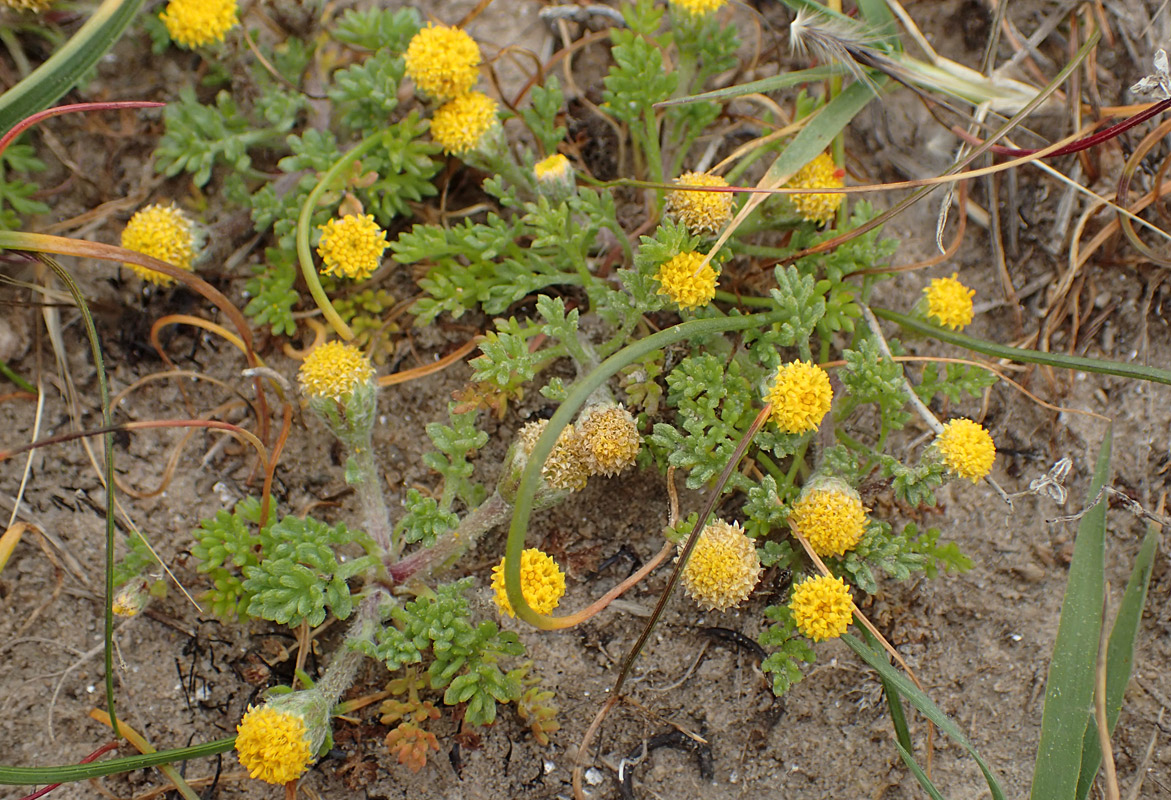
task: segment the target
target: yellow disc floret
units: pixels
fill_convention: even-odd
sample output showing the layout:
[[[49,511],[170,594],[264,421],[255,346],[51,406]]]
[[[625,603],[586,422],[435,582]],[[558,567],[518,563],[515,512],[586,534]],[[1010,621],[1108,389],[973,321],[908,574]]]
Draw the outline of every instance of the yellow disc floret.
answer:
[[[534,172],[538,181],[542,183],[554,182],[562,180],[571,172],[572,168],[568,158],[564,154],[557,153],[546,158],[534,165]]]
[[[700,16],[709,14],[719,9],[725,4],[725,0],[669,0],[669,4],[672,9],[678,10],[692,16]]]
[[[222,41],[227,33],[237,22],[237,0],[171,0],[160,17],[173,41],[185,48],[192,48]]]
[[[444,102],[469,92],[477,79],[481,55],[478,45],[470,35],[461,29],[430,24],[412,37],[405,54],[406,72],[420,91],[437,101]]]
[[[590,474],[616,475],[633,464],[639,452],[641,441],[635,422],[631,414],[621,405],[607,403],[590,406],[582,414],[576,426],[581,457]]]
[[[717,283],[717,275],[710,262],[696,273],[704,258],[702,253],[689,252],[678,254],[660,266],[655,278],[662,286],[657,293],[667,296],[682,309],[694,309],[709,304],[714,297]]]
[[[581,454],[580,439],[575,428],[568,426],[561,431],[555,444],[542,469],[542,478],[551,487],[558,490],[576,491],[586,487],[589,474]],[[548,423],[547,419],[528,423],[518,432],[521,447],[526,457],[530,455],[538,439]]]
[[[374,374],[374,369],[369,359],[354,345],[337,341],[321,344],[310,352],[301,366],[298,375],[302,390],[308,396],[315,399],[330,398],[340,402],[350,395],[358,385],[370,381]]]
[[[973,316],[973,304],[974,290],[968,288],[957,280],[957,272],[950,277],[933,279],[928,287],[923,290],[927,300],[928,314],[938,320],[940,324],[958,331],[972,322]]]
[[[810,189],[840,188],[844,186],[843,175],[836,167],[831,156],[823,152],[804,166],[790,180],[787,187]],[[805,220],[821,223],[828,222],[834,215],[844,199],[844,195],[835,193],[788,194],[789,200]]]
[[[52,0],[0,0],[0,4],[19,11],[30,11],[35,13],[39,13],[47,9],[51,4]]]
[[[536,548],[530,548],[522,551],[521,564],[521,589],[526,602],[535,612],[542,614],[550,614],[558,605],[566,590],[566,583],[564,575],[554,560],[548,555]],[[499,564],[492,568],[492,585],[495,602],[501,612],[513,617],[515,613],[508,599],[505,586],[505,559],[502,558]]]
[[[482,92],[468,92],[446,103],[436,111],[431,122],[432,139],[442,146],[446,154],[461,155],[477,148],[488,132],[498,123],[497,116],[498,104]]]
[[[771,418],[783,433],[799,434],[816,429],[830,408],[833,394],[828,375],[821,367],[810,363],[797,361],[781,365],[770,387],[764,397],[765,402],[772,404]]]
[[[195,236],[193,224],[182,212],[172,206],[150,205],[136,212],[128,222],[121,236],[121,247],[147,255],[188,271],[192,270],[195,256]],[[168,275],[131,263],[123,264],[147,281],[164,286],[172,284],[175,280]]]
[[[819,556],[840,556],[857,545],[866,529],[868,520],[865,509],[856,493],[836,486],[805,491],[793,506],[788,517],[789,525],[801,533]]]
[[[816,576],[808,579],[794,587],[789,605],[796,625],[801,634],[814,641],[840,637],[847,629],[853,618],[853,604],[849,590],[842,579],[830,576]]]
[[[692,234],[705,233],[714,234],[721,230],[731,219],[734,201],[733,193],[723,192],[688,190],[675,190],[667,193],[665,211],[688,228]],[[721,177],[704,173],[687,172],[675,179],[674,184],[688,186],[729,187],[728,182]]]
[[[304,773],[312,759],[311,745],[308,730],[303,718],[295,714],[276,710],[267,706],[249,708],[238,727],[235,745],[240,762],[249,772],[252,778],[275,784],[285,784],[298,778]]]
[[[321,273],[357,280],[368,278],[380,265],[383,253],[388,246],[385,233],[375,221],[372,215],[346,215],[340,219],[333,219],[320,227],[322,234],[316,251],[324,263]]]
[[[720,610],[738,606],[748,598],[759,580],[762,568],[753,540],[745,534],[738,524],[715,520],[704,527],[682,572],[682,582],[687,593],[702,608]]]
[[[993,439],[985,428],[976,422],[967,419],[959,418],[945,423],[942,431],[935,440],[933,446],[950,472],[961,478],[967,479],[975,483],[989,474],[995,459],[996,451]]]

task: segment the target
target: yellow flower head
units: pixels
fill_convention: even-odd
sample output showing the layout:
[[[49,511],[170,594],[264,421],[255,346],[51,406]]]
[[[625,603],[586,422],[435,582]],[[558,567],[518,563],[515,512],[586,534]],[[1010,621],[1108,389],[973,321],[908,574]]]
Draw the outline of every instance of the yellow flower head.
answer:
[[[374,374],[374,369],[369,359],[354,345],[333,340],[314,348],[305,359],[300,368],[298,376],[303,392],[311,398],[330,398],[341,403],[358,385],[370,381]]]
[[[725,0],[669,0],[669,4],[671,8],[692,16],[701,16],[709,14],[719,9],[725,4]]]
[[[839,188],[844,186],[844,174],[837,169],[831,156],[823,152],[804,166],[790,180],[787,187],[812,189]],[[805,220],[821,223],[828,222],[839,208],[844,198],[844,194],[817,193],[788,195],[789,200]]]
[[[534,172],[538,181],[542,183],[548,183],[562,180],[572,172],[572,168],[568,158],[564,154],[557,153],[546,158],[534,165]]]
[[[548,555],[536,548],[530,548],[522,551],[521,564],[521,588],[525,600],[534,611],[541,614],[550,614],[558,605],[566,590],[566,583],[564,575],[554,560]],[[492,568],[492,587],[495,591],[494,598],[499,610],[513,618],[515,613],[507,597],[504,577],[505,559],[502,558],[499,564]]]
[[[115,595],[112,604],[112,611],[114,615],[124,617],[133,617],[145,608],[150,599],[147,580],[135,578],[120,588]]]
[[[160,16],[172,40],[179,45],[186,48],[192,48],[222,41],[228,31],[237,24],[237,0],[170,0],[165,10]]]
[[[682,579],[686,592],[702,609],[722,611],[739,605],[749,597],[759,580],[762,568],[753,540],[745,534],[738,524],[715,520],[705,526],[683,570]]]
[[[194,224],[179,210],[172,206],[150,205],[135,213],[128,222],[121,236],[121,247],[150,256],[185,270],[192,271],[196,246]],[[168,275],[130,263],[123,264],[148,282],[164,286],[172,284],[175,280]]]
[[[340,219],[332,219],[320,227],[322,234],[317,249],[318,255],[323,259],[324,265],[321,271],[325,274],[358,280],[366,279],[379,267],[383,253],[388,246],[385,233],[375,221],[372,215],[348,215]]]
[[[929,316],[936,318],[940,324],[958,331],[972,322],[973,316],[973,304],[974,290],[968,288],[957,280],[957,272],[950,277],[933,279],[928,287],[923,290],[926,297]]]
[[[250,707],[237,728],[236,748],[240,762],[249,772],[252,778],[275,784],[285,784],[296,779],[304,773],[312,759],[312,748],[308,729],[302,716],[285,711],[279,711],[266,705],[259,707]]]
[[[735,196],[730,192],[719,192],[688,190],[674,190],[667,194],[665,211],[687,227],[692,234],[704,233],[715,234],[731,220]],[[726,187],[730,185],[721,177],[704,173],[688,172],[681,175],[672,182],[678,185],[718,187]]]
[[[568,426],[562,430],[554,447],[542,468],[542,478],[551,487],[558,490],[578,491],[586,486],[589,474],[581,454],[580,438],[573,426]],[[527,423],[518,433],[522,450],[527,458],[547,424],[547,419]]]
[[[459,96],[446,103],[436,110],[431,121],[431,131],[433,140],[442,146],[446,154],[462,155],[477,148],[487,133],[498,123],[497,114],[498,104],[484,93],[473,91]]]
[[[764,395],[765,402],[773,405],[771,417],[783,433],[799,434],[816,429],[830,408],[833,394],[827,373],[819,366],[809,363],[797,361],[781,365],[770,387]]]
[[[406,73],[414,82],[420,91],[439,102],[445,102],[469,92],[477,79],[481,55],[478,45],[470,35],[461,29],[430,24],[412,37],[405,54]]]
[[[842,579],[830,576],[815,576],[807,579],[793,588],[789,607],[793,614],[794,621],[801,634],[814,641],[820,641],[841,636],[852,622],[853,606],[849,590]]]
[[[805,491],[793,505],[788,517],[789,525],[800,532],[819,556],[842,555],[856,546],[865,531],[868,521],[866,512],[857,493],[840,480],[825,481],[821,486]]]
[[[53,0],[0,0],[0,4],[19,11],[28,11],[38,13],[46,10]]]
[[[631,414],[621,405],[607,403],[592,405],[583,412],[576,425],[581,458],[590,474],[616,475],[633,464],[639,452],[641,441],[635,422]]]
[[[667,296],[682,309],[694,309],[708,304],[715,297],[717,274],[709,262],[696,276],[695,272],[704,259],[704,254],[695,252],[679,253],[660,267],[654,278],[662,285],[658,293]]]
[[[945,423],[942,431],[934,441],[933,447],[943,461],[949,471],[961,478],[967,479],[975,483],[989,474],[995,460],[996,450],[992,438],[986,429],[976,422],[966,419],[958,418]]]

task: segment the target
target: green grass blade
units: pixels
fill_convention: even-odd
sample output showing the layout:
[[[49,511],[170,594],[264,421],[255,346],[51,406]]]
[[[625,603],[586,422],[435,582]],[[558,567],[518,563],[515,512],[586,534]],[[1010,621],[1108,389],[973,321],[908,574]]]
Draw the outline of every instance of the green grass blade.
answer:
[[[954,740],[975,760],[985,779],[994,800],[1005,800],[1005,794],[989,767],[954,721],[943,712],[933,701],[904,675],[890,664],[885,653],[874,650],[852,635],[844,634],[840,639],[870,666],[878,672],[885,682],[889,682],[900,695],[905,698],[944,733]]]
[[[50,106],[76,85],[78,81],[116,42],[139,10],[142,0],[104,0],[88,20],[69,41],[29,75],[0,96],[0,137],[26,117]]]
[[[888,708],[898,744],[909,753],[913,752],[913,746],[904,708],[897,688],[880,674],[880,679],[882,683]],[[878,646],[878,640],[866,629],[862,627],[861,632],[867,645],[877,652]]]
[[[236,737],[231,737],[188,747],[85,764],[76,764],[47,767],[12,767],[0,766],[0,785],[39,785],[72,782],[161,765],[220,754],[232,750]]]
[[[1125,691],[1130,679],[1133,667],[1134,646],[1147,596],[1152,569],[1161,533],[1160,529],[1153,524],[1148,527],[1148,531],[1138,554],[1107,643],[1106,706],[1108,728],[1112,733],[1119,715]],[[1076,798],[1080,800],[1086,799],[1102,758],[1095,719],[1091,718],[1082,744],[1081,767]]]
[[[766,93],[806,83],[820,81],[836,76],[843,76],[850,73],[846,68],[834,65],[829,65],[788,72],[746,83],[714,90],[694,95],[670,99],[656,104],[655,109],[701,101],[722,101],[753,93]]]
[[[913,317],[883,308],[870,307],[876,316],[894,322],[905,329],[917,332],[940,341],[994,358],[1003,358],[1022,363],[1032,363],[1063,368],[1118,376],[1171,385],[1171,371],[1141,365],[1018,348],[1002,345],[951,331]]]
[[[895,742],[900,756],[907,767],[918,780],[920,785],[929,796],[934,800],[945,800],[942,794],[922,769],[915,761],[910,752],[901,743]]]
[[[1092,714],[1095,669],[1102,623],[1101,619],[1104,595],[1104,555],[1106,496],[1099,494],[1109,477],[1112,433],[1109,429],[1101,447],[1087,502],[1098,498],[1093,507],[1082,517],[1079,525],[1052,658],[1048,674],[1040,740],[1030,796],[1034,800],[1067,800],[1075,795],[1081,767],[1083,742]]]

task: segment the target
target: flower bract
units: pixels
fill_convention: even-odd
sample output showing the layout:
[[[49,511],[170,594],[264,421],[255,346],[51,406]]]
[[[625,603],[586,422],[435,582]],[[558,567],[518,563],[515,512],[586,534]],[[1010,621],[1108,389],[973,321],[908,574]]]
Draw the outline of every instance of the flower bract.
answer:
[[[469,92],[453,99],[437,109],[431,121],[432,138],[449,154],[462,155],[477,148],[487,134],[497,123],[497,102],[481,92]]]
[[[222,41],[227,33],[237,22],[237,0],[171,0],[160,17],[173,41],[185,48],[192,48]]]
[[[590,406],[582,414],[576,426],[580,454],[587,470],[592,474],[616,475],[633,464],[642,445],[633,416],[621,405],[607,403]]]
[[[806,491],[793,505],[788,517],[790,526],[795,527],[809,542],[814,551],[820,556],[840,556],[857,545],[867,526],[867,515],[859,497],[856,493],[840,481],[833,482],[842,486],[827,486]]]
[[[665,211],[687,227],[688,231],[694,234],[703,233],[714,234],[721,230],[731,219],[735,196],[730,192],[721,192],[690,190],[674,190],[667,193]],[[676,185],[718,187],[729,187],[728,182],[721,177],[704,173],[688,172],[681,175],[673,181]]]
[[[765,394],[764,401],[773,405],[771,418],[782,432],[794,434],[804,433],[817,428],[830,408],[833,395],[828,375],[821,367],[810,363],[797,361],[781,365],[770,387]]]
[[[793,588],[789,607],[793,614],[794,621],[801,634],[814,641],[840,637],[847,629],[853,618],[853,606],[849,589],[841,578],[829,576],[815,576],[807,579]]]
[[[968,288],[957,280],[957,273],[953,273],[951,277],[933,279],[928,287],[923,289],[927,302],[928,314],[938,320],[939,324],[958,331],[972,322],[973,316],[973,304],[974,290]]]
[[[121,236],[121,247],[158,259],[176,267],[189,271],[193,269],[196,245],[193,223],[177,208],[163,205],[150,205],[136,212],[128,222]],[[128,262],[123,264],[146,281],[164,286],[172,284],[175,279],[162,273]]]
[[[548,555],[536,548],[530,548],[522,551],[521,564],[521,589],[526,602],[536,613],[549,614],[557,607],[567,588],[564,575],[554,560]],[[505,586],[505,559],[502,558],[499,564],[493,567],[492,587],[496,604],[501,612],[513,617],[515,613],[508,599]]]
[[[745,534],[738,524],[715,520],[704,527],[682,572],[682,581],[687,594],[694,599],[701,608],[720,610],[738,606],[748,598],[759,580],[762,568],[753,540]]]
[[[975,483],[989,474],[995,460],[996,450],[992,437],[984,427],[971,420],[958,418],[945,423],[933,446],[950,472],[961,478],[967,479]]]
[[[556,202],[566,199],[576,191],[576,177],[572,166],[569,160],[565,155],[558,153],[546,158],[535,164],[533,168],[539,191],[545,196]]]
[[[354,345],[334,340],[318,346],[309,353],[300,367],[298,376],[303,392],[311,398],[329,398],[341,402],[352,393],[357,385],[370,381],[374,374],[374,369],[369,359]]]
[[[238,726],[235,745],[240,763],[248,770],[251,777],[273,784],[285,784],[300,777],[306,770],[313,757],[309,731],[303,717],[294,713],[278,710],[265,705],[260,707],[250,707]]]
[[[320,227],[322,234],[317,249],[318,255],[323,259],[324,265],[321,271],[325,274],[358,280],[368,278],[380,265],[383,253],[388,246],[385,233],[375,221],[372,215],[346,215],[340,219],[333,219]]]
[[[829,188],[842,188],[844,184],[843,177],[836,167],[831,156],[826,153],[821,153],[798,171],[786,185],[790,188],[820,189]],[[834,215],[844,199],[844,195],[836,193],[800,193],[788,195],[789,200],[805,220],[821,223],[828,222]]]
[[[704,258],[704,254],[695,252],[687,252],[678,254],[660,266],[655,278],[661,285],[658,293],[667,296],[682,309],[694,309],[709,304],[714,297],[717,283],[717,274],[709,262],[695,274]]]
[[[421,92],[440,102],[446,102],[470,91],[477,79],[481,55],[478,45],[470,35],[461,29],[430,23],[412,38],[405,54],[406,72]]]

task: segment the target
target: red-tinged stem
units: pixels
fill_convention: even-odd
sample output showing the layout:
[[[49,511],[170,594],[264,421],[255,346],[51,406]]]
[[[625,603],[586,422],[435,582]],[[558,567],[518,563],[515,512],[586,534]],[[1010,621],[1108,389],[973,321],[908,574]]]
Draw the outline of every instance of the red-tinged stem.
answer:
[[[91,763],[104,754],[113,750],[116,750],[118,746],[117,742],[111,742],[104,745],[79,761],[78,764],[86,764]],[[63,784],[56,783],[47,786],[31,794],[25,796],[20,800],[37,800]]]
[[[1050,153],[1047,157],[1066,155],[1082,151],[1107,141],[1171,108],[1171,98],[1154,103],[1144,110],[1107,128],[1074,141]],[[1044,148],[1030,148],[1024,149],[993,145],[990,149],[994,154],[1011,157],[1027,157],[1039,152]],[[953,125],[952,132],[970,144],[978,145],[983,144],[983,140]]]
[[[43,120],[53,117],[76,112],[114,110],[132,108],[147,108],[164,107],[166,103],[147,101],[114,101],[110,102],[92,102],[64,105],[44,110],[28,117],[18,123],[0,139],[0,154],[2,154],[9,144],[24,131]]]

